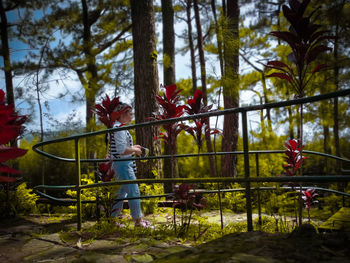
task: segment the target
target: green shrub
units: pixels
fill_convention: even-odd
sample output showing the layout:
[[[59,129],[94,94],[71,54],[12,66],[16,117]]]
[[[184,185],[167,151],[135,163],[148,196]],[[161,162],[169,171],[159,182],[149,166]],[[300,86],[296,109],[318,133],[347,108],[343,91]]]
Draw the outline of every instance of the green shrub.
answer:
[[[16,187],[15,191],[9,191],[7,196],[6,190],[2,189],[0,191],[0,213],[1,217],[14,216],[18,214],[27,214],[39,212],[36,203],[39,197],[34,193],[32,193],[32,189],[28,189],[25,181],[18,186]]]
[[[164,194],[163,184],[147,184],[143,183],[139,186],[140,188],[141,196],[155,195],[159,195]],[[158,204],[161,199],[162,198],[152,198],[148,199],[142,199],[142,205],[141,207],[144,214],[152,214],[158,210]]]
[[[100,211],[102,212],[102,216],[109,217],[112,204],[116,193],[120,187],[118,184],[113,186],[106,186],[93,188],[89,188],[81,190],[81,201],[95,201],[98,196],[100,207]],[[96,209],[96,202],[86,203],[82,205],[82,213],[85,218],[94,217]],[[82,174],[82,178],[81,180],[83,185],[95,183],[94,173],[90,173],[88,174]],[[77,196],[77,192],[74,190],[67,190],[66,193],[69,196],[75,199]],[[67,207],[72,211],[76,211],[76,205]]]
[[[246,201],[244,192],[240,191],[236,191],[238,192],[227,192],[221,193],[221,201],[222,209],[224,210],[226,209],[231,210],[234,212],[244,212],[245,210]],[[219,205],[218,194],[216,193],[214,194],[209,194],[204,197],[206,197],[207,207],[209,209],[219,209]],[[231,188],[233,189],[242,188],[241,184],[235,183],[234,183]],[[217,190],[217,186],[213,184],[208,186],[210,187],[209,188],[213,190]]]

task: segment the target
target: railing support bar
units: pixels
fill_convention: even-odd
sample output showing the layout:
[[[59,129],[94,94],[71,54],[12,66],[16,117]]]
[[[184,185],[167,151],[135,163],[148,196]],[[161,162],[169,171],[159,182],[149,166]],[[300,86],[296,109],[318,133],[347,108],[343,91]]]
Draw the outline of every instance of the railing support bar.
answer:
[[[245,177],[248,178],[250,177],[249,156],[248,136],[247,123],[247,111],[243,110],[245,111],[242,111],[242,121],[243,141],[244,162],[245,173]],[[248,180],[245,184],[246,192],[246,199],[247,219],[247,231],[253,231],[252,215],[251,194],[250,183]]]
[[[76,167],[76,171],[77,179],[76,177],[77,183],[76,181],[77,200],[77,229],[78,231],[81,230],[82,221],[82,217],[81,200],[81,188],[80,190],[81,182],[81,176],[80,149],[80,143],[79,138],[75,138],[75,157]]]

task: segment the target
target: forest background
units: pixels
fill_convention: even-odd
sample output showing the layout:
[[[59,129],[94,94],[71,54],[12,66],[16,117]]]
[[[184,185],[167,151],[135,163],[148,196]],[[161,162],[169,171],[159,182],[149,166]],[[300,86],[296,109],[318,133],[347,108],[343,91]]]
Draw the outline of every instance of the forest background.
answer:
[[[195,0],[129,1],[115,0],[93,1],[85,0],[69,1],[57,0],[9,1],[1,0],[0,12],[1,18],[2,71],[1,88],[6,90],[7,102],[15,105],[17,111],[30,117],[18,146],[30,151],[17,163],[30,187],[42,183],[65,185],[75,183],[75,167],[42,157],[30,150],[33,145],[40,141],[103,129],[103,125],[97,121],[91,109],[105,95],[118,96],[134,105],[136,123],[143,122],[159,110],[154,96],[161,91],[158,84],[169,85],[176,83],[181,92],[181,103],[185,104],[198,88],[203,91],[203,103],[217,109],[231,108],[251,104],[261,104],[291,99],[295,97],[285,81],[265,78],[272,72],[263,65],[274,59],[284,61],[291,50],[285,43],[279,42],[267,33],[276,30],[287,30],[288,24],[281,12],[284,1],[205,1]],[[316,23],[321,24],[336,37],[332,45],[333,51],[318,58],[329,66],[328,70],[317,74],[305,95],[309,96],[349,88],[350,3],[344,0],[328,1],[311,1],[309,12],[317,8]],[[305,149],[332,154],[350,159],[349,97],[305,105]],[[221,119],[210,118],[210,126],[214,128],[218,124],[224,136],[207,136],[204,146],[199,150],[191,136],[182,131],[178,136],[176,152],[153,138],[159,131],[159,127],[132,131],[136,142],[151,149],[151,155],[174,153],[188,153],[241,150],[239,115],[227,115]],[[283,143],[289,138],[300,138],[299,117],[297,106],[257,112],[249,116],[249,150],[270,150],[283,149]],[[173,176],[186,177],[235,176],[243,175],[242,157],[230,155],[216,159],[207,157],[178,159]],[[320,174],[336,172],[340,169],[335,162],[311,156],[303,168],[305,174],[316,173]],[[161,170],[159,163],[150,161],[146,163],[139,163],[139,178],[149,178],[169,175],[170,163],[165,161]],[[268,155],[261,160],[260,173],[266,176],[283,174],[283,159],[281,155]],[[86,157],[104,158],[106,151],[103,135],[85,142],[83,152]],[[73,141],[45,147],[45,151],[69,158],[73,157],[74,149]],[[84,108],[84,113],[71,109]]]

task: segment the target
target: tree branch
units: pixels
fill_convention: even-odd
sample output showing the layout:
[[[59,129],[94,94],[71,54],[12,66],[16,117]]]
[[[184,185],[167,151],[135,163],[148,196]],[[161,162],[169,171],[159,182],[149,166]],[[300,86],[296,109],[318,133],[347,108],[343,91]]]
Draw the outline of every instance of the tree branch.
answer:
[[[132,27],[131,23],[130,25],[123,29],[116,37],[109,41],[99,46],[99,53],[102,52],[109,47],[114,43],[120,39],[124,34],[132,28]]]

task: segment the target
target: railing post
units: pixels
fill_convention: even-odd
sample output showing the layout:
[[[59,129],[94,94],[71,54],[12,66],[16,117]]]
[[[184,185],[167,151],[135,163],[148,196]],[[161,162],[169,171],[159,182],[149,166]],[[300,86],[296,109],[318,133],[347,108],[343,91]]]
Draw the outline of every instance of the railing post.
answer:
[[[250,177],[249,156],[248,133],[247,127],[247,111],[243,109],[242,114],[242,121],[243,141],[244,161],[245,174],[245,178],[249,178]],[[246,191],[246,199],[247,219],[247,231],[253,231],[252,214],[251,195],[250,182],[246,181],[245,185]]]
[[[222,207],[221,194],[220,187],[220,183],[217,184],[218,190],[218,199],[219,203],[220,217],[221,225],[221,229],[223,229],[223,218]]]
[[[77,198],[77,229],[78,231],[81,230],[82,221],[81,206],[81,188],[80,190],[81,182],[81,176],[80,157],[80,143],[79,138],[76,138],[75,141],[75,156],[76,168],[77,180],[76,184]]]
[[[261,212],[261,206],[260,189],[260,183],[258,183],[259,185],[257,189],[258,199],[258,211],[259,220],[258,222],[260,227],[262,225]],[[259,177],[259,154],[257,153],[255,154],[256,158],[256,176]]]

